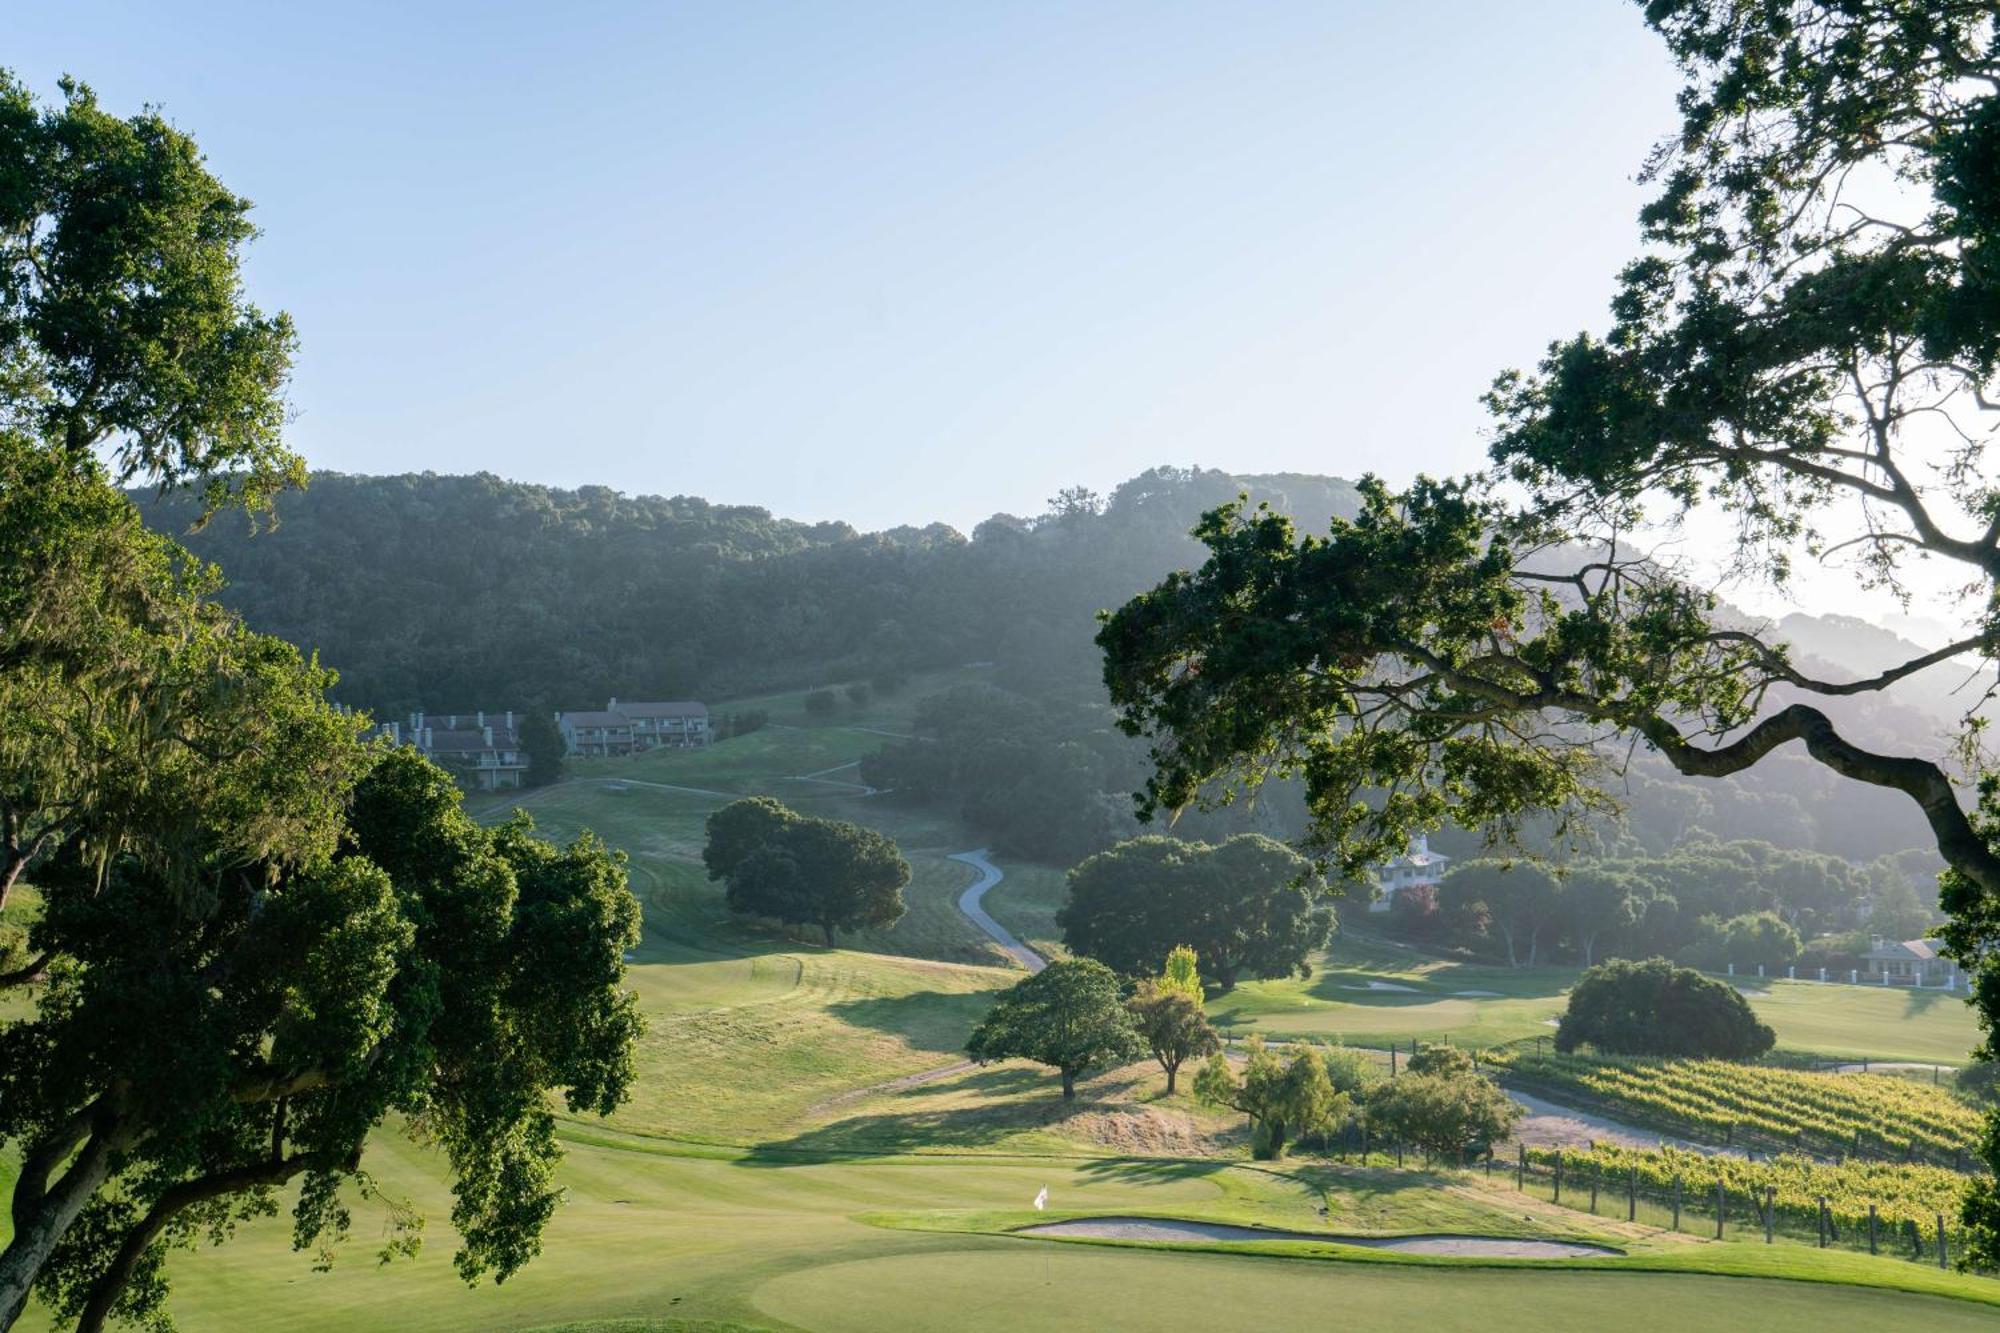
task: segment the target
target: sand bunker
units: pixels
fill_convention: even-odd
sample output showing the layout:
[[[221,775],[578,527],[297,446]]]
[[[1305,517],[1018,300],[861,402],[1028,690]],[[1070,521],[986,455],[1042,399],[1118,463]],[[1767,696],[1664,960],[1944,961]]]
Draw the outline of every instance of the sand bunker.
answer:
[[[1430,1235],[1395,1237],[1369,1237],[1273,1230],[1214,1223],[1143,1217],[1102,1217],[1041,1224],[1021,1229],[1015,1234],[1143,1241],[1220,1241],[1224,1242],[1307,1241],[1338,1244],[1427,1255],[1494,1258],[1590,1258],[1614,1256],[1622,1252],[1606,1247],[1572,1242],[1458,1235]]]
[[[1419,988],[1407,985],[1376,980],[1371,980],[1365,985],[1343,985],[1343,989],[1353,991],[1392,992],[1407,993],[1421,993]]]
[[[1452,992],[1453,996],[1473,998],[1503,998],[1502,993],[1488,990],[1460,990]]]

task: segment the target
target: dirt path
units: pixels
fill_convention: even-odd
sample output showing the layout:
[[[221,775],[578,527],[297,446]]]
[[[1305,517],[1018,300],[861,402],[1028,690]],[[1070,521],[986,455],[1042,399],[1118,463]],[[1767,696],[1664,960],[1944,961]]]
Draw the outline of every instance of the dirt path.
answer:
[[[1833,1067],[1831,1072],[1843,1074],[1921,1070],[1927,1072],[1942,1071],[1940,1078],[1949,1079],[1957,1074],[1957,1067],[1934,1062],[1884,1061],[1871,1061],[1841,1064]]]
[[[695,787],[675,785],[631,778],[594,777],[571,780],[578,782],[609,786],[614,789],[622,787],[643,787],[678,793],[708,797],[729,801],[741,799],[742,794]]]
[[[1634,1148],[1656,1148],[1667,1146],[1708,1154],[1747,1157],[1742,1150],[1695,1143],[1553,1103],[1526,1093],[1508,1089],[1509,1098],[1526,1108],[1529,1113],[1515,1125],[1514,1140],[1535,1147],[1576,1147],[1588,1141]]]
[[[864,797],[871,797],[879,794],[879,789],[865,783],[831,778],[826,775],[859,768],[861,761],[855,760],[808,774],[789,776],[787,781],[816,783],[833,786],[856,792]]]
[[[978,1067],[973,1061],[961,1061],[950,1065],[922,1071],[843,1092],[809,1107],[805,1114],[809,1117],[873,1095],[897,1092],[973,1070]]]
[[[979,872],[980,878],[963,892],[958,901],[959,910],[1031,973],[1038,973],[1044,969],[1046,962],[985,911],[981,903],[987,891],[1002,881],[1004,875],[988,858],[988,849],[982,848],[950,855],[949,859],[969,865]]]

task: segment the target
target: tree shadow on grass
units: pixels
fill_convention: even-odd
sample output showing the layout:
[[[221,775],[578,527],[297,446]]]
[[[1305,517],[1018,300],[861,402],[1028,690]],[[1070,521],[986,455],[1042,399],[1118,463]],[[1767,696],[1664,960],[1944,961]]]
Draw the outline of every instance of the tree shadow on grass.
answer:
[[[899,1037],[918,1050],[959,1056],[976,1022],[993,1001],[990,991],[962,992],[922,991],[900,996],[872,996],[834,1002],[826,1006],[827,1013],[845,1023]]]
[[[1145,1185],[1161,1185],[1208,1177],[1227,1171],[1237,1164],[1222,1158],[1105,1158],[1088,1160],[1077,1167],[1077,1173],[1092,1183],[1115,1183]]]
[[[1906,1018],[1924,1014],[1946,1001],[1952,1001],[1962,1005],[1968,1003],[1969,997],[1965,992],[1934,990],[1912,990],[1908,992],[1905,1013]]]
[[[973,1104],[944,1106],[911,1104],[910,1108],[850,1116],[791,1136],[755,1145],[738,1164],[748,1166],[785,1166],[830,1159],[901,1154],[927,1149],[970,1150],[992,1148],[1023,1131],[1057,1127],[1077,1115],[1098,1108],[1088,1097],[1065,1103],[1060,1097],[1058,1084],[1041,1069],[1015,1065],[996,1065],[967,1072],[955,1078],[925,1083],[882,1094],[910,1104],[941,1096],[978,1098]]]

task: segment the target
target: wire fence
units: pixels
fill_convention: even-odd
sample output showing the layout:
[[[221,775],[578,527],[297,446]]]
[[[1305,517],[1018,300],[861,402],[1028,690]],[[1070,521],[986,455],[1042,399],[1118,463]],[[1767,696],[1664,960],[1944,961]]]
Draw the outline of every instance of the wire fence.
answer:
[[[1954,1205],[1946,1209],[1906,1197],[1869,1198],[1848,1189],[1815,1194],[1796,1177],[1780,1185],[1745,1177],[1740,1168],[1754,1165],[1721,1158],[1739,1171],[1733,1176],[1692,1164],[1682,1167],[1673,1156],[1628,1149],[1532,1147],[1524,1143],[1455,1160],[1439,1159],[1417,1147],[1379,1136],[1362,1120],[1335,1131],[1302,1139],[1299,1148],[1345,1164],[1416,1171],[1444,1168],[1471,1172],[1498,1187],[1510,1187],[1536,1199],[1598,1217],[1716,1239],[1801,1243],[1952,1268],[1970,1239]]]
[[[1580,1211],[1718,1239],[1787,1240],[1935,1264],[1948,1270],[1968,1239],[1954,1212],[1913,1209],[1907,1200],[1879,1201],[1849,1195],[1786,1199],[1776,1186],[1734,1186],[1719,1175],[1709,1180],[1679,1172],[1664,1180],[1633,1165],[1620,1166],[1591,1156],[1519,1146],[1512,1163],[1489,1156],[1478,1167],[1490,1177],[1512,1171],[1517,1190]]]

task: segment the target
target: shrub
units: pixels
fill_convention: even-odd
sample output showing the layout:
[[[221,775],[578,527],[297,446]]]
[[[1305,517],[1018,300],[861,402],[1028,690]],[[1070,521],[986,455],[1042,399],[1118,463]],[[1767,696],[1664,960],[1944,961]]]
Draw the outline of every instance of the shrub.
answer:
[[[1658,957],[1644,962],[1612,960],[1587,970],[1572,991],[1555,1038],[1556,1050],[1567,1053],[1586,1045],[1608,1054],[1747,1060],[1768,1052],[1776,1041],[1773,1029],[1759,1021],[1743,996],[1731,986]]]

